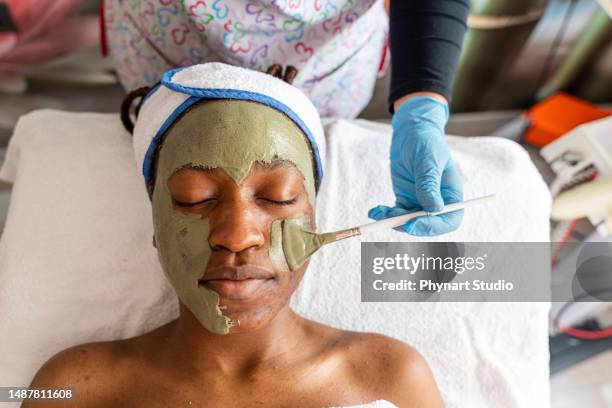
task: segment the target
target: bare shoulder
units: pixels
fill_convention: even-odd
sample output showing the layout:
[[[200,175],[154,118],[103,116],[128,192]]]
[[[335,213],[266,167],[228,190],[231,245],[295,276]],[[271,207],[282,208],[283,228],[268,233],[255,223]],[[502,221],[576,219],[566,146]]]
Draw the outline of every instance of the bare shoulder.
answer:
[[[350,362],[347,368],[355,382],[371,392],[374,399],[385,399],[401,407],[443,407],[444,405],[430,367],[424,357],[414,348],[403,342],[384,335],[369,333],[346,332],[345,342],[346,361]]]
[[[88,407],[107,406],[124,376],[130,371],[128,367],[133,359],[129,340],[102,342],[85,344],[72,347],[58,353],[52,357],[39,369],[31,383],[31,388],[71,388],[75,395],[74,402],[71,406],[80,407]],[[61,403],[50,401],[30,403],[33,408],[53,408],[65,405]],[[27,402],[21,407],[31,407]]]

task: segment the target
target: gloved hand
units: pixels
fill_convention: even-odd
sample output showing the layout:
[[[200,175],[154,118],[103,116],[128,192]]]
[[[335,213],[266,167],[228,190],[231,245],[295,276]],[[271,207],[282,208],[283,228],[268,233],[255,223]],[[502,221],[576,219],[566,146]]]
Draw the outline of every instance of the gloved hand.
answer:
[[[460,177],[453,163],[445,138],[444,129],[449,116],[448,105],[434,98],[425,96],[413,96],[403,103],[396,111],[392,119],[393,132],[390,155],[392,184],[396,197],[395,207],[380,205],[371,209],[368,214],[371,219],[379,220],[419,210],[434,212],[442,210],[445,204],[463,201],[463,192]],[[418,236],[431,236],[450,232],[458,228],[462,220],[463,210],[434,216],[418,217],[396,229]]]

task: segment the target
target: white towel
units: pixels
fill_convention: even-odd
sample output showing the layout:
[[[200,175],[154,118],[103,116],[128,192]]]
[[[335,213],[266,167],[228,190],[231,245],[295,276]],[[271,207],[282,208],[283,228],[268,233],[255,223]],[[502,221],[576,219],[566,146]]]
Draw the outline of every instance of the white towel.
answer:
[[[54,353],[76,344],[135,336],[169,321],[176,315],[175,297],[161,272],[151,240],[152,234],[150,207],[139,170],[134,164],[131,137],[123,131],[117,115],[47,111],[31,112],[19,121],[0,174],[0,179],[15,183],[5,230],[0,241],[0,333],[0,386],[26,386],[40,365]],[[448,407],[548,407],[547,303],[503,304],[468,303],[438,304],[359,303],[359,239],[352,239],[324,248],[315,256],[292,303],[297,311],[310,318],[352,330],[380,332],[409,342],[427,357]],[[524,150],[512,142],[490,138],[448,138],[452,153],[464,178],[466,199],[494,192],[499,195],[495,205],[467,210],[460,230],[435,240],[497,241],[545,241],[548,237],[548,214],[550,202],[547,190]],[[393,202],[388,170],[389,127],[360,121],[353,123],[341,121],[328,127],[327,170],[318,200],[317,219],[320,230],[331,230],[367,222],[367,209],[375,204]],[[363,238],[370,240],[407,240],[411,237],[391,230]]]
[[[142,169],[147,182],[152,178],[151,169],[155,148],[166,131],[183,112],[201,100],[212,99],[232,99],[258,102],[281,112],[291,119],[303,132],[308,140],[314,154],[316,175],[315,179],[317,190],[323,173],[323,164],[320,158],[325,156],[325,138],[317,110],[305,94],[299,89],[276,77],[257,71],[221,63],[206,63],[176,69],[166,72],[163,76],[159,86],[152,89],[144,99],[134,129],[133,143],[135,156],[138,167]]]
[[[342,241],[324,248],[313,257],[303,282],[292,303],[295,310],[308,317],[341,328],[382,333],[405,341],[418,349],[430,364],[448,407],[549,407],[548,362],[548,303],[360,303],[360,241],[423,241],[393,230]],[[549,241],[549,216],[551,200],[546,186],[524,149],[514,142],[497,138],[468,138],[447,136],[451,152],[464,181],[464,197],[468,199],[494,193],[498,196],[493,204],[466,209],[461,227],[453,233],[426,239],[430,241],[510,242],[515,241]],[[368,223],[367,210],[378,204],[394,204],[394,196],[391,188],[388,158],[391,126],[358,120],[351,122],[341,120],[326,126],[327,142],[326,173],[317,204],[317,226],[320,231],[331,231]]]

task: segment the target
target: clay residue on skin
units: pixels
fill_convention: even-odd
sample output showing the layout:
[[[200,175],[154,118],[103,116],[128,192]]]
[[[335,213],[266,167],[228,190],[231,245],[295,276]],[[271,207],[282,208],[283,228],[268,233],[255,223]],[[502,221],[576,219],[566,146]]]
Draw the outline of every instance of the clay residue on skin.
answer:
[[[287,263],[284,251],[283,250],[283,243],[282,224],[285,220],[281,219],[277,219],[272,223],[270,237],[269,256],[272,263],[276,268],[282,271],[287,272],[291,271]]]
[[[158,248],[165,248],[158,253],[165,274],[179,296],[182,302],[209,331],[219,334],[227,334],[234,324],[229,317],[223,315],[219,305],[219,295],[214,291],[198,284],[198,280],[202,277],[210,255],[210,247],[207,242],[210,230],[208,221],[195,214],[188,214],[177,211],[171,209],[172,202],[167,202],[170,194],[162,194],[166,197],[158,199],[155,205],[157,209],[157,214],[164,213],[164,216],[154,217],[156,241]]]
[[[272,232],[273,242],[278,243],[279,241],[282,246],[282,252],[275,248],[275,258],[277,253],[285,254],[281,261],[292,271],[297,269],[315,252],[322,246],[336,240],[336,234],[332,233],[318,234],[312,231],[307,220],[303,218],[297,219],[286,219],[276,220],[272,226]],[[270,256],[272,257],[272,245]]]
[[[270,163],[275,160],[287,160],[294,164],[304,177],[304,185],[313,210],[315,206],[315,191],[314,174],[310,147],[302,131],[285,115],[267,106],[253,102],[229,100],[205,102],[195,106],[181,117],[168,131],[158,158],[152,202],[155,234],[160,261],[166,275],[183,303],[208,331],[226,335],[234,322],[222,313],[219,303],[219,295],[214,291],[198,284],[198,280],[204,276],[210,258],[211,250],[209,242],[210,228],[208,220],[197,215],[185,213],[174,207],[166,181],[177,171],[185,167],[222,168],[238,185],[245,178],[255,162]],[[270,248],[270,255],[274,264],[282,270],[288,270],[289,266],[283,261],[281,233],[274,233],[274,249]]]

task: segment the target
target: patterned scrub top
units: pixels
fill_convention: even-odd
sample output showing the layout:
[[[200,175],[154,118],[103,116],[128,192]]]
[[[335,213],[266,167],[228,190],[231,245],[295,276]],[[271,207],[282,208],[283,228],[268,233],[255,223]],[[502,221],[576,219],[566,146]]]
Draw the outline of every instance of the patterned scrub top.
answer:
[[[293,83],[307,94],[323,117],[355,118],[370,100],[385,47],[388,28],[388,21],[383,0],[104,0],[103,16],[109,52],[114,61],[122,85],[128,90],[156,83],[164,72],[172,68],[206,62],[218,61],[263,71],[274,63],[295,66],[299,72]]]

